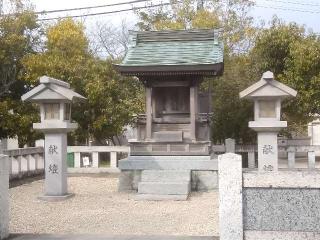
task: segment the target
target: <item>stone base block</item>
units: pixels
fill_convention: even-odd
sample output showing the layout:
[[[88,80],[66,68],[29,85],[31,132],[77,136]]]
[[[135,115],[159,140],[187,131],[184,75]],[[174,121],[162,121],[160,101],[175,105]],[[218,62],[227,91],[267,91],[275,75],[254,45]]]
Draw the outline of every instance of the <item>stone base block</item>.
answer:
[[[218,163],[217,159],[209,156],[180,156],[176,155],[174,156],[129,156],[127,159],[119,160],[119,169],[121,170],[118,189],[120,191],[128,191],[137,190],[142,177],[145,178],[143,182],[151,182],[149,181],[157,182],[156,178],[163,179],[163,174],[171,176],[164,178],[171,182],[177,182],[182,181],[187,175],[188,179],[191,176],[184,173],[192,171],[192,179],[191,183],[193,191],[206,191],[216,189],[218,186],[218,176],[217,178]],[[142,171],[145,172],[144,176],[140,176]],[[176,174],[171,175],[176,170]]]
[[[217,159],[211,159],[210,156],[129,156],[128,159],[124,159],[119,161],[119,169],[124,170],[205,170],[218,170],[218,163]]]
[[[191,187],[192,191],[207,191],[216,190],[218,187],[218,171],[191,171]],[[118,191],[121,192],[128,192],[133,190],[137,191],[138,189],[138,185],[141,180],[141,170],[136,170],[132,171],[128,170],[122,170],[119,176]]]
[[[218,189],[218,171],[192,171],[192,176],[191,180],[192,184],[191,186],[193,191],[208,191]]]
[[[135,200],[140,201],[166,201],[170,200],[175,201],[186,201],[188,199],[188,195],[166,195],[148,194],[139,194],[135,196]]]
[[[285,231],[245,231],[244,234],[244,240],[258,240],[256,239],[263,240],[312,240],[316,240],[320,239],[320,233],[318,232],[305,232]]]
[[[124,192],[128,191],[137,190],[138,188],[138,183],[140,182],[141,178],[141,170],[132,170],[134,171],[126,170],[122,170],[119,177],[118,190],[120,192]]]
[[[181,171],[175,170],[145,170],[142,172],[141,181],[146,182],[164,182],[162,181],[169,182],[186,182],[190,181],[190,170],[185,170]]]
[[[75,196],[75,194],[71,193],[69,194],[68,194],[60,196],[51,196],[47,195],[39,196],[38,199],[44,201],[51,202],[55,202],[62,201],[66,200]]]
[[[188,195],[190,191],[190,187],[191,187],[189,182],[178,183],[174,182],[141,182],[139,183],[138,192],[140,194],[150,194],[171,195]]]

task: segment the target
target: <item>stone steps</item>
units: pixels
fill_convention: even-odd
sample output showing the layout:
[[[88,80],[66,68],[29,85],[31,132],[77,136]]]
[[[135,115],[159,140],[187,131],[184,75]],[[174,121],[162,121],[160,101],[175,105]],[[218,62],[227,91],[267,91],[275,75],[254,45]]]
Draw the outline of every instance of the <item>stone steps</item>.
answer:
[[[149,161],[153,160],[158,161],[206,161],[211,160],[211,157],[206,155],[202,156],[177,156],[171,155],[173,156],[130,156],[130,161],[136,161],[134,160],[142,161],[144,160]]]
[[[140,182],[138,186],[138,193],[145,194],[151,194],[170,195],[188,195],[190,191],[190,182],[144,182]]]
[[[150,194],[138,194],[135,196],[135,200],[142,201],[165,201],[169,200],[174,201],[186,201],[188,197],[188,195],[168,195]]]
[[[179,182],[184,181],[182,182],[187,182],[190,180],[190,176],[191,172],[190,171],[168,170],[164,171],[158,170],[144,170],[141,176],[141,181],[144,182],[164,182],[162,181],[169,182]]]
[[[165,200],[187,200],[189,194],[191,190],[191,171],[185,170],[143,170],[141,176],[141,181],[138,185],[138,194],[135,200],[154,200],[158,201]]]

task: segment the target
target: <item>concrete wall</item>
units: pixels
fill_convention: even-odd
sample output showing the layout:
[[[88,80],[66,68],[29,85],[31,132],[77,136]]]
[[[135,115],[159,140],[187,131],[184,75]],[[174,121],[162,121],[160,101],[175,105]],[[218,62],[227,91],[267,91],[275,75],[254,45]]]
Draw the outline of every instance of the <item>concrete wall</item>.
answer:
[[[263,240],[301,240],[311,240],[320,239],[320,171],[315,169],[311,170],[301,170],[295,169],[285,170],[281,170],[277,172],[260,172],[256,170],[243,170],[239,164],[239,155],[231,154],[223,154],[219,159],[219,196],[221,200],[219,208],[220,230],[220,240],[230,240],[230,234],[232,233],[232,239],[241,239],[250,240],[256,239]]]
[[[9,174],[8,157],[4,155],[0,155],[0,239],[5,239],[9,234],[9,191],[8,193],[9,185]]]

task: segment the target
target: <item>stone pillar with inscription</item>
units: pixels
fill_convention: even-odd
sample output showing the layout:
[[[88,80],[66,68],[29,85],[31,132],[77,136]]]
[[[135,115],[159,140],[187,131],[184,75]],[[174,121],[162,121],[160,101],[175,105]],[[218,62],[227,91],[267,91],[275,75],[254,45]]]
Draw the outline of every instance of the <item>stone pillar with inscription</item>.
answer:
[[[40,85],[39,85],[21,97],[23,101],[28,101],[38,103],[40,107],[41,122],[33,124],[34,129],[37,129],[45,134],[45,142],[44,146],[45,150],[45,192],[44,196],[40,197],[42,200],[53,201],[63,200],[73,195],[68,193],[67,174],[67,133],[77,128],[77,123],[71,122],[71,103],[75,100],[84,100],[85,98],[70,89],[70,85],[65,82],[45,76],[40,78]]]
[[[46,171],[45,186],[45,196],[63,196],[68,195],[67,178],[67,164],[66,160],[67,154],[66,155],[67,147],[67,133],[46,133],[45,136],[45,167]]]
[[[281,103],[284,98],[291,97],[295,97],[297,93],[295,90],[275,80],[272,72],[268,71],[263,74],[261,80],[252,85],[240,93],[240,98],[252,99],[254,102],[254,121],[249,121],[249,127],[257,132],[258,148],[258,165],[259,171],[278,171],[278,151],[277,136],[280,130],[288,126],[286,121],[281,121]]]

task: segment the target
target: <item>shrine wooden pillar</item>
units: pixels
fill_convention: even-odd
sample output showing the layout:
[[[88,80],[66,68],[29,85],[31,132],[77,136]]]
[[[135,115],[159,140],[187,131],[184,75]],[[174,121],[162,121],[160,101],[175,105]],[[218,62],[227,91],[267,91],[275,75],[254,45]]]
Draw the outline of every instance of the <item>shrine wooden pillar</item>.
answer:
[[[150,86],[146,86],[146,120],[146,139],[148,140],[152,139],[152,88]]]
[[[195,84],[190,87],[190,134],[191,140],[196,140],[196,121],[198,109],[197,104],[198,106],[198,86]]]

